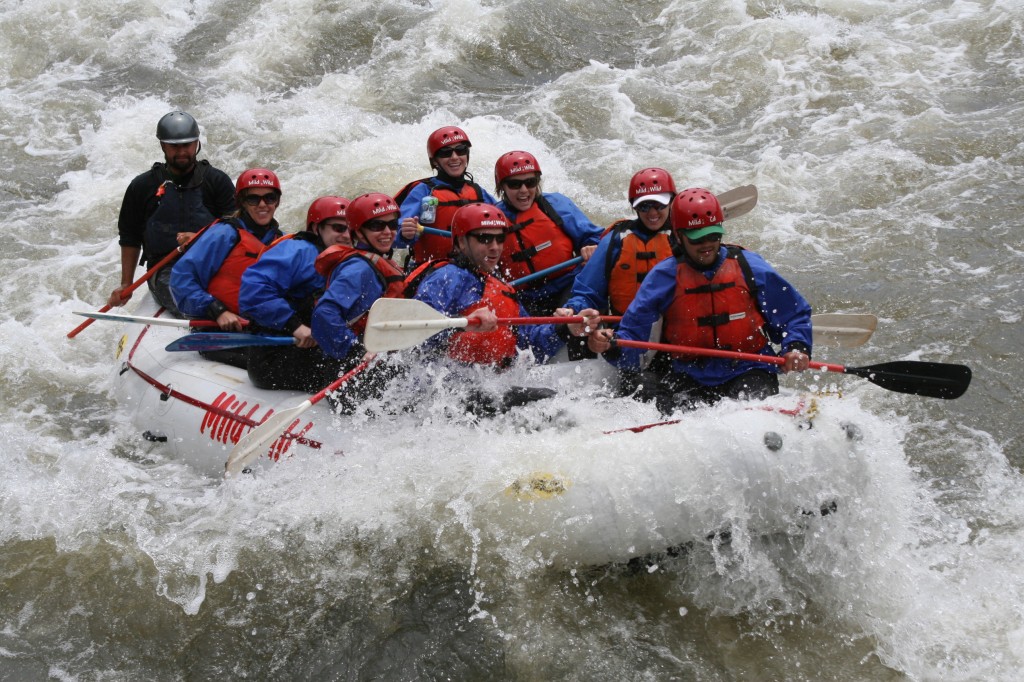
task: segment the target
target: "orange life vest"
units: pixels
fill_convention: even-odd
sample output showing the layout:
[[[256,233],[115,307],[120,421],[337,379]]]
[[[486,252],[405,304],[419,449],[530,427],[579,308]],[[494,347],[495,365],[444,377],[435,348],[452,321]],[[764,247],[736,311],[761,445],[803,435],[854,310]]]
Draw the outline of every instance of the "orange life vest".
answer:
[[[645,242],[638,237],[633,231],[628,229],[629,220],[613,226],[615,234],[611,239],[621,239],[621,250],[615,262],[611,261],[612,249],[610,244],[608,251],[609,261],[606,265],[610,309],[613,315],[622,315],[632,301],[645,277],[658,263],[672,255],[672,243],[667,231],[660,231]]]
[[[235,230],[238,240],[208,284],[207,291],[222,303],[229,311],[239,314],[239,297],[241,277],[245,270],[257,260],[260,254],[269,247],[235,220],[226,220],[222,223],[230,226]]]
[[[435,222],[428,226],[441,230],[450,231],[454,213],[464,205],[483,202],[483,190],[474,182],[465,182],[460,191],[456,192],[451,188],[440,183],[436,177],[430,177],[408,183],[395,197],[396,202],[400,205],[413,187],[421,182],[431,188],[430,194],[438,199]],[[453,248],[452,237],[423,233],[418,238],[412,247],[411,258],[414,263],[422,263],[428,260],[446,258]]]
[[[384,289],[382,298],[402,298],[404,287],[404,273],[391,259],[377,253],[357,249],[346,245],[336,244],[324,250],[317,258],[315,262],[316,271],[327,280],[325,289],[329,288],[332,275],[340,264],[352,258],[361,258],[371,265]],[[348,321],[348,326],[361,337],[365,329],[367,314],[363,313],[354,319]]]
[[[527,210],[517,214],[510,232],[511,238],[506,241],[498,268],[506,280],[512,281],[574,258],[574,244],[563,228],[563,221],[541,194],[536,200]],[[554,279],[571,270],[571,266],[550,275],[533,285],[541,285],[545,281]]]
[[[664,315],[663,338],[666,343],[704,348],[714,348],[739,352],[758,353],[768,342],[762,330],[765,321],[758,308],[756,297],[738,260],[742,255],[739,249],[729,248],[727,256],[711,280],[678,257],[675,294]]]
[[[497,329],[491,332],[458,331],[451,336],[448,348],[449,357],[462,362],[473,364],[487,364],[506,365],[517,355],[517,332],[512,325],[499,325]],[[515,317],[519,315],[520,307],[515,295],[515,291],[510,285],[490,275],[485,275],[483,297],[459,313],[465,316],[477,309],[488,307],[500,318]]]

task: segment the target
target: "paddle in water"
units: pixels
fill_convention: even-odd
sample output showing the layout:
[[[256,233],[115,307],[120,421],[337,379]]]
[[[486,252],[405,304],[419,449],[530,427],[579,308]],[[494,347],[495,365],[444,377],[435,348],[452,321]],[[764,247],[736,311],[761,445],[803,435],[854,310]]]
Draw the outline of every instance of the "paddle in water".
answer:
[[[344,383],[364,370],[369,366],[370,361],[364,361],[308,399],[296,406],[270,415],[258,426],[240,439],[230,453],[225,465],[225,478],[229,478],[243,471],[256,459],[265,452],[271,443],[275,441],[293,427],[300,415],[334,391],[341,387]]]

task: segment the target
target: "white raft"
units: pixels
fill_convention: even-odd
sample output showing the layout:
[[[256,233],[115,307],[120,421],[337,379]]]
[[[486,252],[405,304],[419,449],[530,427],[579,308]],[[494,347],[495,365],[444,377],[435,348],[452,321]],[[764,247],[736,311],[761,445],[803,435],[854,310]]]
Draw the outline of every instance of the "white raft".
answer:
[[[871,480],[870,458],[879,454],[900,456],[900,445],[881,420],[863,411],[855,399],[785,394],[757,403],[724,402],[661,422],[653,407],[610,396],[599,388],[603,361],[543,366],[530,375],[534,385],[549,386],[559,391],[550,408],[564,416],[545,427],[517,427],[515,415],[480,424],[461,414],[450,420],[427,402],[368,427],[364,419],[350,430],[348,418],[334,415],[325,401],[313,406],[255,462],[257,470],[277,460],[293,459],[287,466],[333,467],[341,484],[377,488],[385,497],[401,490],[418,497],[410,506],[430,503],[451,509],[481,533],[481,542],[543,565],[573,566],[625,561],[741,526],[760,533],[797,532],[824,509],[850,510]],[[309,396],[298,392],[255,390],[244,370],[202,359],[197,353],[164,351],[166,344],[186,332],[179,328],[128,324],[118,344],[114,390],[141,436],[204,473],[220,477],[233,444],[271,414],[301,403]],[[154,316],[158,309],[147,295],[136,314]],[[542,402],[525,407],[528,416],[543,415]],[[658,423],[650,428],[630,429],[646,422]],[[317,460],[336,455],[334,463]]]

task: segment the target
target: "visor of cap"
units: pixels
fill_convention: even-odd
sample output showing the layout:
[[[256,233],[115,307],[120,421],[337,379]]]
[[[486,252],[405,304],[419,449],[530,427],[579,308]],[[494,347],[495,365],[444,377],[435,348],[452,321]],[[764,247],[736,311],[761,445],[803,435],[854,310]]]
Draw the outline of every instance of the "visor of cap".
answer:
[[[672,199],[672,193],[657,193],[653,194],[642,195],[638,197],[633,201],[632,205],[635,209],[640,204],[647,201],[654,201],[664,206],[668,205]]]

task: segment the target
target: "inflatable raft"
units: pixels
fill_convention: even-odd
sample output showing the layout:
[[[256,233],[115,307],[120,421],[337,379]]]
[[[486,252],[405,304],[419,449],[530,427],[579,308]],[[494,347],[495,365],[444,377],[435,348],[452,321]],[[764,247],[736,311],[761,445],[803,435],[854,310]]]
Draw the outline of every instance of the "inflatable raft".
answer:
[[[614,396],[601,385],[608,372],[602,360],[540,366],[517,378],[556,389],[557,397],[484,422],[459,411],[457,401],[449,397],[413,399],[383,419],[338,416],[324,400],[303,413],[253,464],[257,473],[271,463],[290,459],[288,466],[338,467],[331,473],[357,487],[378,486],[380,495],[394,495],[403,489],[418,497],[413,507],[428,504],[451,508],[480,531],[480,542],[518,551],[529,561],[550,565],[592,565],[620,561],[657,552],[739,526],[766,533],[799,531],[808,519],[830,509],[848,509],[870,482],[869,457],[901,449],[884,427],[865,427],[878,421],[853,400],[836,397],[784,394],[758,403],[725,402],[662,422],[654,407]],[[243,370],[204,359],[194,352],[168,352],[163,348],[187,329],[130,323],[119,339],[113,389],[140,435],[167,453],[214,477],[221,476],[232,446],[269,416],[305,401],[305,393],[254,389]],[[420,389],[444,390],[451,377],[420,375]],[[147,296],[135,314],[160,317],[161,313]]]

